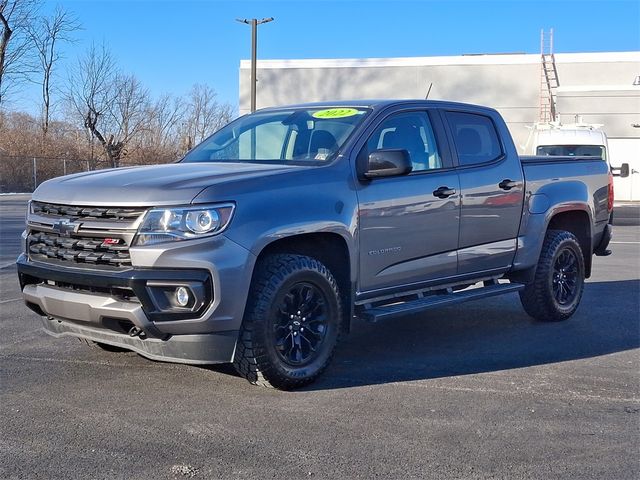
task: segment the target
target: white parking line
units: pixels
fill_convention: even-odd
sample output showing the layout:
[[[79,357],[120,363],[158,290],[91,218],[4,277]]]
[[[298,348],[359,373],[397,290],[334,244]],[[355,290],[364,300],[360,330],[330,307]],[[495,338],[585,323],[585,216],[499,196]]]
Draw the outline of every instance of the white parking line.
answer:
[[[17,301],[24,300],[21,298],[15,298],[11,299],[0,301],[0,304],[3,304]]]
[[[1,264],[0,265],[0,269],[3,269],[14,265],[17,263],[14,261],[12,261],[7,263]]]
[[[118,362],[110,360],[85,360],[68,358],[41,357],[22,355],[4,354],[0,354],[0,359],[5,360],[44,362],[81,365],[89,365],[115,367],[131,367],[129,363]],[[135,365],[137,369],[143,368],[150,369],[177,370],[183,369],[189,365],[174,363],[150,362],[146,362],[141,364]],[[207,369],[202,369],[206,376]],[[83,347],[78,344],[79,349]]]
[[[610,244],[640,244],[640,241],[611,241]]]

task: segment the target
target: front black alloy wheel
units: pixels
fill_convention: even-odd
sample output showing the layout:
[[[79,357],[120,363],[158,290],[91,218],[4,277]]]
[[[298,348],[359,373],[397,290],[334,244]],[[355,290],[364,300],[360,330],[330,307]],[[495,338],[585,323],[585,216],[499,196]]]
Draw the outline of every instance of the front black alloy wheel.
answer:
[[[301,366],[311,363],[322,351],[322,346],[326,339],[329,321],[328,312],[328,301],[323,291],[313,283],[301,282],[292,285],[288,290],[284,290],[279,299],[279,305],[271,318],[273,336],[272,341],[276,348],[276,352],[281,360],[291,366]]]
[[[576,237],[570,232],[558,230],[549,230],[546,234],[533,282],[520,291],[521,302],[526,312],[531,316],[540,321],[559,321],[568,319],[577,309],[581,299],[584,287],[585,270],[583,253]]]
[[[313,382],[330,363],[341,329],[342,311],[338,286],[331,272],[320,261],[307,256],[291,254],[273,254],[264,259],[257,265],[234,357],[234,366],[240,374],[254,384],[285,389],[297,388]]]

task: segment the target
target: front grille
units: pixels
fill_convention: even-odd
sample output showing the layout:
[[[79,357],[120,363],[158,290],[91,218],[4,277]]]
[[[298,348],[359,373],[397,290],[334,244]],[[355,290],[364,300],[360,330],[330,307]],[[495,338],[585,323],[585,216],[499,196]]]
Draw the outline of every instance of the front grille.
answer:
[[[29,253],[32,259],[43,261],[57,260],[63,262],[99,265],[108,265],[118,267],[127,267],[132,265],[129,253],[129,246],[121,239],[86,237],[64,237],[55,233],[31,231],[28,236],[28,245]]]
[[[131,260],[129,250],[137,229],[137,222],[147,209],[140,207],[100,207],[64,205],[32,201],[28,221],[27,251],[31,260],[81,268],[120,270],[131,268]]]
[[[31,205],[31,211],[35,214],[43,214],[53,218],[62,218],[74,220],[103,219],[107,220],[124,221],[134,220],[141,216],[145,210],[144,208],[121,208],[99,207],[90,207],[62,205],[33,201]]]

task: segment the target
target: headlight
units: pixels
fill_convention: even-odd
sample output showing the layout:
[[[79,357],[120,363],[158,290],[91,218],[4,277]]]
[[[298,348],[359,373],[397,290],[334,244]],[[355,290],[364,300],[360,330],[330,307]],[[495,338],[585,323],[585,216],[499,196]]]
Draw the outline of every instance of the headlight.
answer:
[[[198,206],[152,209],[146,212],[140,224],[137,235],[133,243],[134,246],[150,245],[154,244],[198,238],[214,235],[223,231],[229,225],[234,209],[234,204],[220,204],[209,206]]]

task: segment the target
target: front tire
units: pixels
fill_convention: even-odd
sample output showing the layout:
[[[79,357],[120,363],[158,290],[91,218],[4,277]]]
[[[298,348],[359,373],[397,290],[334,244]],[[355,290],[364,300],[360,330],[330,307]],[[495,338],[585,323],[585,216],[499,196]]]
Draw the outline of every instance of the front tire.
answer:
[[[535,319],[541,321],[560,321],[568,319],[577,309],[581,299],[584,287],[585,270],[583,253],[577,238],[570,232],[558,230],[549,230],[546,234],[533,282],[520,291],[521,302],[526,312]]]
[[[239,337],[234,358],[234,365],[239,374],[254,384],[288,390],[312,383],[329,365],[340,334],[342,314],[339,290],[333,275],[321,262],[308,256],[288,254],[269,255],[257,267]]]

